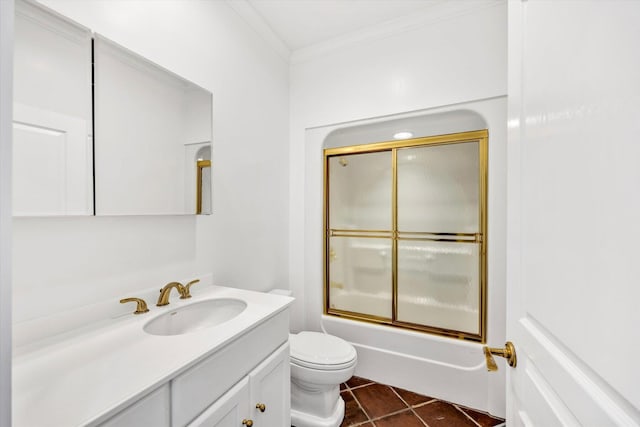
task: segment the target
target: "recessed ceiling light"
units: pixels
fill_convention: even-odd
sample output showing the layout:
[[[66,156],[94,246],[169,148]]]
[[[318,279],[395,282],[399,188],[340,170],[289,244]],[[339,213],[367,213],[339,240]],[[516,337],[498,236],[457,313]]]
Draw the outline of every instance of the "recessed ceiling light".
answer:
[[[393,135],[393,138],[397,140],[408,139],[414,136],[412,132],[404,131],[400,131],[402,132],[398,132]]]

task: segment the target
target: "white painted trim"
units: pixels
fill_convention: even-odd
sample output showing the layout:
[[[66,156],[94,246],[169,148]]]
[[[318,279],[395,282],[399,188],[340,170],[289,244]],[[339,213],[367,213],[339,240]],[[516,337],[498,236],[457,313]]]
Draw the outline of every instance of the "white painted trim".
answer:
[[[12,247],[11,233],[12,229],[11,182],[12,146],[12,115],[13,93],[13,46],[14,0],[0,0],[0,7],[0,237],[0,389],[0,426],[10,426],[12,418],[11,409],[11,372],[12,342],[12,315],[11,311],[12,291],[11,253]]]
[[[15,15],[34,22],[41,28],[44,28],[68,39],[84,47],[86,39],[91,37],[91,30],[84,26],[57,12],[33,0],[21,0],[16,3],[15,11]]]
[[[100,71],[100,61],[104,55],[109,56],[134,69],[156,79],[161,82],[186,91],[195,89],[205,91],[211,95],[210,91],[163,66],[121,45],[98,33],[94,33],[94,58],[96,78],[97,82],[97,76]]]
[[[389,37],[399,33],[411,31],[421,27],[456,18],[463,15],[476,13],[481,10],[504,5],[505,0],[477,0],[442,1],[411,15],[390,20],[386,22],[361,29],[342,36],[324,41],[310,46],[295,50],[291,55],[291,63],[295,64],[307,61],[326,54],[332,51],[361,43]]]
[[[291,50],[275,32],[267,22],[251,5],[247,0],[226,0],[227,4],[264,40],[286,61],[290,61]]]

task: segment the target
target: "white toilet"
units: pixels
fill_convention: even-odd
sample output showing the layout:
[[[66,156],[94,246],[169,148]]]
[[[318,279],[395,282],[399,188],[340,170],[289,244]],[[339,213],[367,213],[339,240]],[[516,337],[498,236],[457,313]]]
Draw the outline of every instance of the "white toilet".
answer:
[[[346,405],[340,395],[339,385],[353,376],[357,360],[357,354],[355,348],[345,340],[334,336],[318,332],[303,331],[297,334],[289,334],[290,354],[291,388],[291,425],[297,427],[338,427],[343,419]],[[282,289],[273,289],[268,293],[280,295],[291,296],[293,291]]]
[[[340,395],[339,385],[353,376],[357,360],[357,355],[353,346],[343,339],[330,335],[317,332],[304,331],[297,334],[290,334],[291,397],[291,424],[296,427],[338,427],[344,418],[345,404]]]

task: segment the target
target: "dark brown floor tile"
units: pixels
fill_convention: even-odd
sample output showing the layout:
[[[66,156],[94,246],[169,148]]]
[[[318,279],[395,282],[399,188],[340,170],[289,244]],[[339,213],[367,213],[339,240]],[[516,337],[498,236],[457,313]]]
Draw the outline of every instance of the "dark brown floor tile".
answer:
[[[424,396],[410,391],[395,387],[392,387],[404,401],[411,406],[418,405],[433,400],[433,398],[428,396]]]
[[[446,427],[477,427],[474,422],[470,420],[460,411],[454,406],[448,403],[440,401],[436,401],[413,409],[430,427],[437,427],[441,426]]]
[[[346,382],[347,386],[352,388],[364,385],[373,383],[373,381],[363,378],[355,376],[353,376]]]
[[[367,416],[362,410],[355,399],[350,391],[347,390],[340,393],[345,403],[345,415],[341,427],[345,427],[350,426],[354,424],[360,423],[368,420]]]
[[[375,420],[376,427],[424,427],[424,425],[421,421],[411,410],[408,410],[400,413]]]
[[[342,391],[346,389],[347,387],[348,386],[344,383],[340,383],[340,391]]]
[[[504,423],[505,420],[498,418],[493,417],[488,414],[471,409],[462,407],[459,408],[463,411],[478,423],[481,427],[492,427]]]
[[[360,403],[364,410],[371,419],[380,417],[402,410],[408,406],[395,394],[391,388],[385,385],[377,384],[372,384],[359,388],[353,389],[352,391],[356,398]]]

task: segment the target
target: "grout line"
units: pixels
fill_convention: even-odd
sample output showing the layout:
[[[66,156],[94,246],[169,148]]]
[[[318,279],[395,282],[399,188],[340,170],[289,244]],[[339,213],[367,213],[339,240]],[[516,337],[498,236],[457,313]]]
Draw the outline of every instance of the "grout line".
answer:
[[[437,399],[430,399],[432,400],[416,405],[410,406],[410,410],[414,415],[424,426],[429,427],[430,427],[419,415],[413,408],[425,406],[431,403],[438,401]],[[400,395],[396,392],[397,395],[404,401]],[[395,388],[394,391],[395,392]]]
[[[358,405],[358,406],[362,411],[365,415],[367,419],[367,421],[369,421],[371,420],[367,412],[366,412],[361,404],[355,395],[350,389],[349,392],[352,396]]]
[[[377,384],[374,382],[370,382],[366,384],[357,385],[359,386],[349,387],[345,382],[345,384],[348,388],[350,390],[362,388],[370,385]]]
[[[411,408],[407,408],[386,414],[369,420],[369,421],[373,422],[374,421],[378,421],[384,418],[395,415],[405,412],[411,411],[412,413]]]
[[[414,411],[413,407],[409,409],[411,410],[411,411],[418,420],[422,422],[424,426],[429,427],[429,425]]]
[[[400,395],[395,389],[393,386],[388,386],[397,397],[406,405],[410,408],[411,407]]]
[[[403,399],[393,386],[387,384],[383,384],[360,377],[362,379],[369,381],[368,383],[359,385],[351,388],[346,382],[344,383],[345,389],[339,391],[342,392],[348,391],[352,396],[360,408],[367,418],[367,420],[356,424],[351,424],[347,427],[353,427],[362,426],[368,423],[372,423],[375,427],[375,422],[387,417],[399,414],[408,410],[426,427],[429,427],[428,423],[421,418],[414,409],[436,402],[446,403],[451,405],[460,412],[476,426],[480,427],[482,426],[461,408],[467,408],[460,405],[450,402],[434,398],[426,402],[423,402],[415,405],[411,405]],[[362,388],[376,384],[386,386],[392,390],[392,391],[407,407],[403,409],[380,416],[375,418],[371,418],[353,392],[353,390]],[[506,426],[505,421],[494,427],[502,427]],[[501,419],[495,417],[490,414],[486,414],[490,417],[499,421]],[[477,410],[470,408],[468,408],[475,411]]]
[[[460,412],[467,418],[475,424],[476,426],[481,427],[482,427],[481,425],[468,414],[457,405],[456,404],[452,404],[452,406]]]
[[[412,409],[413,412],[418,419],[427,427],[429,427],[429,425]]]
[[[429,427],[427,423],[419,417],[417,413],[413,410],[413,406],[411,405],[404,399],[400,395],[395,389],[394,387],[390,386],[391,390],[399,397],[401,401],[405,403],[413,414],[424,426]]]
[[[431,400],[418,404],[412,406],[412,408],[416,408],[428,405],[429,404],[436,402],[442,402],[441,400],[434,398],[431,399]]]

